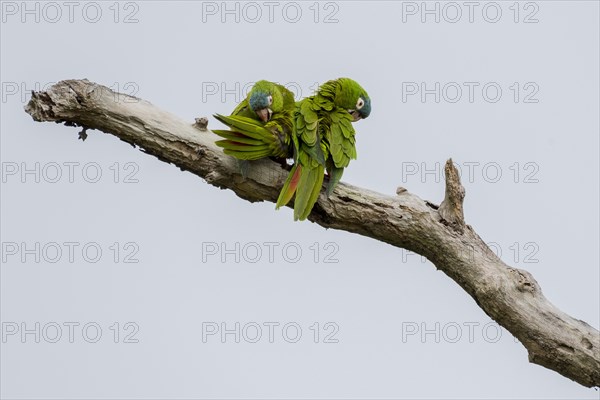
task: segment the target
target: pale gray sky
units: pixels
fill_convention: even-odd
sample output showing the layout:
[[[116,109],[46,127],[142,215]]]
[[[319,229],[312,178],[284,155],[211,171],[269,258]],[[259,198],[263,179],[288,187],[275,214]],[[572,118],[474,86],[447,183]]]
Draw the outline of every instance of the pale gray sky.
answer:
[[[3,1],[1,33],[2,291],[1,395],[6,398],[418,398],[539,399],[598,398],[598,391],[585,389],[554,372],[528,363],[525,349],[485,315],[460,287],[418,256],[366,238],[293,221],[291,209],[275,211],[273,203],[251,204],[136,150],[112,136],[92,131],[85,143],[77,140],[77,129],[33,122],[23,109],[31,91],[61,79],[85,78],[145,99],[186,119],[231,111],[244,90],[259,78],[279,81],[306,97],[319,82],[342,76],[354,77],[369,93],[374,104],[370,118],[356,124],[358,157],[345,172],[344,181],[391,195],[399,185],[437,204],[443,199],[442,163],[451,156],[461,169],[466,192],[465,219],[509,264],[532,271],[548,298],[566,312],[599,328],[599,291],[599,4],[593,1],[435,3],[371,1],[225,3],[185,1],[81,2],[63,3]]]

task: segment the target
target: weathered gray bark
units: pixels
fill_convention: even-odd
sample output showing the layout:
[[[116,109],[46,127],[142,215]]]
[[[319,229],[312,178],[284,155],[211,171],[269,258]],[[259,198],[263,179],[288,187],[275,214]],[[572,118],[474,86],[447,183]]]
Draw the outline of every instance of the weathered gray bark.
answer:
[[[587,387],[600,386],[600,333],[591,326],[560,311],[545,298],[538,284],[530,273],[509,266],[502,262],[464,220],[463,211],[464,190],[454,165],[449,160],[446,164],[446,196],[440,207],[425,201],[401,188],[391,197],[342,183],[330,198],[321,195],[309,219],[324,227],[349,231],[413,251],[426,257],[464,289],[488,315],[518,338],[529,352],[529,361],[551,369]],[[254,162],[246,179],[241,178],[236,160],[225,155],[213,144],[217,137],[205,128],[205,121],[197,120],[196,124],[188,123],[140,99],[116,93],[105,87],[85,80],[61,81],[45,92],[34,93],[25,108],[35,121],[63,122],[68,125],[100,130],[114,135],[163,161],[172,163],[201,177],[214,186],[230,189],[240,197],[249,201],[275,201],[288,172],[270,160]]]

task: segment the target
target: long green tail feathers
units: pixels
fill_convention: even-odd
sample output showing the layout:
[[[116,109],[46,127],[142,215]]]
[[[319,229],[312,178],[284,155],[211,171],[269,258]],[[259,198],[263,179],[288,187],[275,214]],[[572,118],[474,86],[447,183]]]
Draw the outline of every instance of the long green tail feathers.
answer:
[[[296,196],[294,206],[294,220],[306,220],[318,198],[324,178],[324,167],[320,164],[318,167],[307,170],[301,176],[299,184],[299,190],[296,191]]]
[[[242,160],[256,160],[266,157],[271,156],[273,152],[273,146],[277,146],[276,139],[272,132],[262,126],[260,122],[249,118],[237,115],[231,116],[226,116],[215,114],[215,118],[231,128],[231,130],[213,130],[214,133],[225,139],[217,141],[216,144],[224,149],[224,153]]]
[[[293,166],[281,191],[276,204],[276,209],[286,205],[292,198],[295,193],[294,210],[294,220],[305,220],[308,216],[317,200],[324,180],[324,167],[320,165],[316,167],[309,168],[298,163]]]
[[[328,180],[328,182],[326,191],[327,197],[330,197],[338,183],[340,181],[344,171],[344,168],[338,168],[334,166],[328,169],[329,182]]]
[[[300,176],[302,170],[302,166],[296,163],[293,166],[280,192],[280,194],[276,203],[276,209],[286,205],[292,198],[297,188]]]

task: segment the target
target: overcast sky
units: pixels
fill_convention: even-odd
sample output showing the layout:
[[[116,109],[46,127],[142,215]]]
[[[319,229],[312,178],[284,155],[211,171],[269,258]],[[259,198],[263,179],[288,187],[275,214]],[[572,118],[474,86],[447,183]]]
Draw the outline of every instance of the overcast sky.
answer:
[[[507,264],[531,271],[550,301],[574,317],[599,327],[599,8],[596,1],[474,2],[468,3],[367,1],[235,3],[182,1],[84,2],[56,3],[2,1],[1,74],[2,87],[0,151],[2,164],[1,395],[6,398],[379,398],[598,399],[598,390],[586,389],[550,370],[528,363],[526,349],[493,322],[458,285],[421,257],[373,240],[305,222],[294,224],[291,209],[275,211],[273,203],[251,204],[137,150],[109,135],[90,130],[87,141],[76,140],[78,129],[34,121],[22,110],[31,93],[61,79],[86,78],[151,102],[192,122],[195,117],[230,112],[254,81],[266,78],[289,86],[300,98],[309,95],[320,82],[343,76],[353,77],[368,91],[374,107],[370,117],[356,124],[358,157],[344,173],[344,181],[391,195],[399,185],[437,204],[443,199],[443,162],[451,156],[462,171],[466,220]],[[208,127],[220,126],[212,117]]]

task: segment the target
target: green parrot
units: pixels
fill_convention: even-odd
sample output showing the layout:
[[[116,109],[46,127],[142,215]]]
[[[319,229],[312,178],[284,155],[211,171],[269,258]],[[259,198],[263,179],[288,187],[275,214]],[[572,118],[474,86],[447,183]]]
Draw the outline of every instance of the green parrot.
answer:
[[[294,131],[292,136],[295,152],[295,162],[281,191],[276,204],[277,209],[287,204],[295,194],[294,211],[294,220],[306,220],[317,200],[324,180],[324,173],[326,168],[329,178],[326,194],[330,195],[341,178],[345,167],[349,165],[350,159],[356,159],[355,132],[352,123],[369,116],[371,109],[371,101],[365,90],[354,80],[347,78],[341,78],[327,82],[320,87],[316,94],[297,103],[294,113]]]
[[[266,80],[260,80],[254,85],[246,97],[234,110],[230,116],[215,114],[215,118],[231,128],[228,130],[213,130],[214,133],[224,138],[215,143],[223,148],[225,153],[241,160],[255,160],[266,157],[287,158],[292,155],[292,146],[291,139],[293,127],[293,114],[295,106],[294,94],[283,86]],[[247,164],[242,163],[242,171],[247,168]]]

